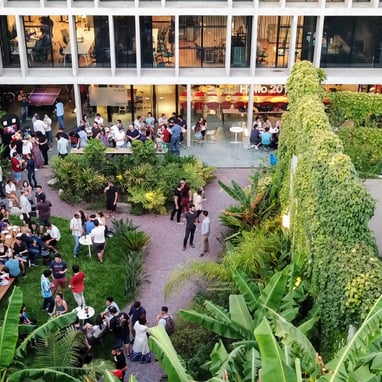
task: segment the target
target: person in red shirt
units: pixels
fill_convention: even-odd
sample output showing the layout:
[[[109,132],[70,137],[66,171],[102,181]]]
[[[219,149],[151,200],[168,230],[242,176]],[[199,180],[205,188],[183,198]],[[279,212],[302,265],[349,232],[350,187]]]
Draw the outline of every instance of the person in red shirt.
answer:
[[[87,306],[86,305],[83,293],[84,289],[84,284],[85,276],[84,272],[80,272],[79,269],[79,265],[75,264],[72,267],[73,273],[74,273],[69,282],[69,288],[72,289],[73,296],[78,306],[78,307],[83,308],[81,307]]]
[[[23,172],[22,163],[23,162],[18,159],[18,153],[16,152],[14,152],[11,160],[11,164],[12,174],[14,178],[16,187],[18,190],[22,177],[22,170]]]

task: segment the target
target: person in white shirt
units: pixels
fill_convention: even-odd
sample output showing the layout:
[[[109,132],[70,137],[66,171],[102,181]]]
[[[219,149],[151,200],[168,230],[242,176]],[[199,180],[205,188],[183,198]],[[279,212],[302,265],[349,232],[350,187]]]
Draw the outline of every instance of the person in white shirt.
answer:
[[[32,230],[33,228],[31,222],[31,217],[30,215],[32,208],[31,204],[28,198],[28,192],[29,191],[25,190],[21,193],[20,198],[20,207],[23,217],[24,224],[28,225],[28,227]]]
[[[97,113],[95,118],[94,119],[95,123],[96,121],[100,127],[103,127],[104,125],[104,120],[99,113]]]
[[[67,156],[69,151],[69,140],[65,138],[62,133],[58,133],[56,136],[57,142],[57,148],[58,156],[61,158],[63,158]]]
[[[24,159],[29,155],[31,155],[32,150],[33,146],[30,135],[28,138],[23,140],[22,153]]]
[[[45,132],[45,127],[46,127],[45,123],[41,120],[38,114],[36,113],[33,118],[32,120],[33,122],[33,129],[36,134],[39,130],[43,135],[47,134]]]
[[[114,139],[116,144],[116,148],[121,148],[125,147],[126,137],[126,133],[121,123],[118,127],[118,131],[115,133],[114,134]]]
[[[202,213],[203,217],[203,220],[201,226],[201,231],[203,247],[203,251],[200,255],[200,257],[203,257],[205,253],[209,253],[209,243],[208,238],[209,240],[210,226],[210,219],[208,216],[208,211],[204,210]]]
[[[52,122],[51,118],[47,115],[49,114],[44,114],[44,118],[43,121],[45,125],[44,127],[45,129],[45,133],[47,137],[50,146],[51,145],[52,145],[53,140],[52,133],[52,127],[51,129]]]
[[[94,248],[97,253],[98,258],[100,263],[103,263],[103,259],[105,246],[105,226],[99,224],[99,222],[96,218],[94,221],[95,228],[93,228],[90,234],[91,235],[91,239],[94,245]]]
[[[47,233],[43,240],[45,243],[46,247],[54,252],[58,252],[56,247],[61,237],[60,231],[59,230],[55,225],[51,224],[49,224],[48,228],[46,233]]]
[[[75,258],[78,257],[80,246],[79,240],[82,235],[83,231],[81,216],[80,212],[76,211],[78,212],[75,212],[73,217],[70,222],[70,227],[74,242],[73,254]]]

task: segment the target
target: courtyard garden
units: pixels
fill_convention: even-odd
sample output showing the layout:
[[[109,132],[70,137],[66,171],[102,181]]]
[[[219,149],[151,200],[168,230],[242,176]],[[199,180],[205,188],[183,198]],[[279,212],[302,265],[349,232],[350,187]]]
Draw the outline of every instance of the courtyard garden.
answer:
[[[333,98],[331,116],[324,110],[322,82],[326,75],[306,61],[294,66],[288,82],[289,112],[284,115],[279,144],[277,165],[254,172],[246,189],[234,181],[227,184],[220,182],[220,188],[232,198],[233,205],[221,212],[220,223],[229,230],[222,239],[223,249],[216,260],[193,260],[180,265],[167,282],[165,293],[169,297],[190,282],[196,283],[199,290],[190,306],[184,308],[176,319],[176,331],[170,338],[162,327],[153,327],[149,343],[171,382],[202,381],[244,381],[272,382],[377,381],[381,380],[382,300],[381,264],[368,222],[374,213],[375,203],[362,183],[360,176],[380,175],[380,130],[373,123],[382,113],[381,98],[372,96],[349,104]],[[84,155],[70,156],[63,161],[57,160],[53,166],[64,199],[73,202],[85,200],[90,203],[95,195],[101,195],[106,179],[113,179],[136,214],[149,213],[164,213],[171,203],[173,185],[184,175],[196,189],[212,179],[214,170],[192,158],[176,158],[165,155],[156,156],[153,148],[137,144],[134,155],[124,158],[108,158],[102,147],[93,143]],[[132,300],[145,279],[144,267],[145,247],[150,238],[130,221],[115,221],[115,236],[109,239],[112,273],[120,275],[110,286],[109,275],[104,274],[97,263],[89,263],[84,252],[78,261],[84,273],[98,274],[97,280],[87,286],[93,293],[86,298],[97,311],[102,310],[106,290],[118,300]],[[40,273],[33,269],[25,280],[20,280],[20,286],[29,311],[42,323],[46,321],[45,312],[40,312],[39,281]],[[47,376],[59,371],[84,381],[85,372],[59,365],[51,368]],[[16,369],[27,343],[19,342],[12,331],[17,362],[9,364]],[[63,235],[70,235],[65,220],[55,219]],[[69,314],[53,328],[61,329],[74,319]],[[101,349],[95,348],[97,362],[109,358]],[[361,101],[368,105],[357,113],[351,110]],[[1,312],[13,309],[4,299],[0,304]],[[100,375],[94,363],[86,377]],[[41,372],[36,371],[27,376],[33,380],[41,379]],[[16,371],[3,364],[2,376]],[[343,127],[344,120],[353,120],[353,126]],[[17,289],[13,298],[20,304],[21,298]],[[63,250],[71,254],[71,240],[67,239],[69,247]],[[1,333],[4,346],[6,338],[3,324]],[[366,110],[371,110],[366,117],[359,116]],[[33,365],[25,361],[27,371]],[[104,380],[114,380],[107,373]],[[6,323],[8,312],[2,319]]]

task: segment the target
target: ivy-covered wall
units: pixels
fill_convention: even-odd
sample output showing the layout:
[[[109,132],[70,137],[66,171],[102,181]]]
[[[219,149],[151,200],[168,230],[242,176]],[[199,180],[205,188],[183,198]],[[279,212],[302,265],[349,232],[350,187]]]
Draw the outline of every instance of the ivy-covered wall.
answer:
[[[294,258],[302,265],[304,276],[309,279],[311,292],[319,307],[320,317],[320,351],[327,360],[346,339],[349,325],[358,325],[366,315],[371,306],[382,291],[382,267],[376,255],[376,247],[368,223],[374,212],[374,202],[366,189],[360,181],[350,158],[344,154],[341,141],[333,132],[322,102],[323,92],[321,84],[323,73],[313,67],[311,63],[305,61],[295,64],[287,84],[289,100],[289,112],[283,118],[279,144],[279,170],[284,178],[281,199],[284,210],[290,213],[290,234]],[[292,157],[297,165],[291,170]]]

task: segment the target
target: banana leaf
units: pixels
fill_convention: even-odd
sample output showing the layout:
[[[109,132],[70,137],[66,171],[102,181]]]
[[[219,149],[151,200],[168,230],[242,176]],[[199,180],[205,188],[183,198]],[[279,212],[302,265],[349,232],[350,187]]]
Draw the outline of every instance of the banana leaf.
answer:
[[[297,382],[297,378],[295,372],[291,367],[286,365],[284,357],[275,337],[267,320],[264,317],[263,319],[254,332],[255,337],[259,346],[262,364],[261,373],[261,378],[262,382]]]
[[[188,382],[192,380],[192,378],[188,373],[177,354],[168,335],[165,330],[163,326],[159,325],[150,329],[151,335],[149,339],[150,348],[155,352],[157,358],[166,372],[168,376],[168,380],[172,382]]]
[[[260,295],[260,291],[257,284],[253,283],[249,277],[245,273],[241,272],[237,269],[232,269],[232,273],[235,284],[238,288],[241,294],[244,296],[246,303],[251,311],[253,312],[257,309],[258,303],[258,296]]]
[[[229,309],[232,321],[249,332],[247,337],[249,337],[255,328],[254,323],[247,306],[243,295],[229,295]]]
[[[349,381],[349,377],[357,366],[360,366],[362,356],[366,355],[372,342],[382,335],[382,296],[380,296],[367,316],[358,330],[353,337],[343,349],[341,349],[339,356],[327,364],[328,369],[331,371],[330,374],[324,376],[319,379],[320,382],[326,381],[335,382],[345,382]]]
[[[10,375],[9,376],[7,381],[12,382],[18,382],[26,380],[36,380],[42,378],[46,382],[74,382],[83,381],[85,380],[78,377],[80,376],[72,376],[64,372],[47,368],[41,369],[26,369],[15,372]]]
[[[9,297],[9,301],[7,309],[5,313],[4,320],[3,324],[0,329],[0,369],[8,367],[14,359],[14,355],[18,339],[19,314],[21,307],[23,299],[23,295],[22,290],[18,287],[14,287],[11,296]]]

